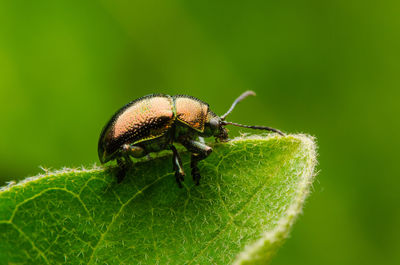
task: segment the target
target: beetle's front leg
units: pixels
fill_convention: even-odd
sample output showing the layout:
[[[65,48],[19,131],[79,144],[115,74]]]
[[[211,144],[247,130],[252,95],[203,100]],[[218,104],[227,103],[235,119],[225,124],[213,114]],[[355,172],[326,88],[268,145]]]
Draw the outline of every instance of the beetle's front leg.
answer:
[[[180,189],[182,187],[181,181],[184,181],[184,178],[185,174],[183,170],[182,163],[181,159],[178,152],[174,145],[173,146],[171,143],[170,148],[173,152],[173,156],[172,160],[173,164],[173,169],[175,173],[175,175],[176,181]]]
[[[197,186],[198,184],[199,186],[199,181],[201,177],[198,167],[198,162],[204,159],[211,154],[212,150],[212,148],[201,142],[189,139],[183,139],[180,141],[182,145],[186,147],[186,149],[192,153],[191,158],[191,167],[192,171],[191,172],[193,180]]]

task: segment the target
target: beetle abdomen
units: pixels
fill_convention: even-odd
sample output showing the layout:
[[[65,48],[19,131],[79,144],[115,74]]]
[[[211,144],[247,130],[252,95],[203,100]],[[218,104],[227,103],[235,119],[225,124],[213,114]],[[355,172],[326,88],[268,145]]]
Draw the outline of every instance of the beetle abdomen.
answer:
[[[99,147],[99,156],[101,152],[100,149],[104,149],[102,156],[106,156],[105,161],[109,160],[111,155],[117,151],[124,143],[133,144],[159,137],[165,134],[174,122],[173,102],[171,96],[159,94],[160,95],[151,95],[143,97],[129,103],[116,113],[104,129],[100,138]],[[106,144],[102,148],[101,144]]]
[[[197,130],[198,131],[203,132],[205,123],[207,119],[208,110],[209,108],[208,104],[197,99],[189,96],[181,95],[176,95],[178,96],[173,96],[175,104],[176,114],[176,118],[180,121]]]
[[[139,102],[136,102],[124,110],[119,116],[114,123],[113,138],[117,138],[129,135],[132,142],[140,141],[148,139],[152,139],[163,134],[169,127],[167,124],[173,121],[173,112],[172,99],[168,96],[157,96],[140,100]]]

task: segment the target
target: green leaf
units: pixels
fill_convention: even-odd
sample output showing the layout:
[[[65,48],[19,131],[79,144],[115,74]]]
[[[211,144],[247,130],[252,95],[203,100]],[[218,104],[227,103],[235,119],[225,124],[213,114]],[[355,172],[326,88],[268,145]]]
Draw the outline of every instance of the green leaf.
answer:
[[[105,168],[99,167],[89,170],[65,170],[30,178],[2,189],[0,193],[0,260],[5,263],[42,264],[66,263],[73,264],[231,264],[266,264],[286,237],[308,194],[313,177],[313,171],[316,161],[315,145],[312,138],[302,135],[291,135],[284,137],[277,136],[265,137],[260,136],[239,138],[226,143],[215,145],[213,153],[199,164],[202,177],[200,186],[195,186],[190,178],[189,157],[185,152],[183,159],[187,176],[182,190],[177,187],[172,170],[171,156],[168,155],[135,164],[122,183],[116,184],[113,167]]]

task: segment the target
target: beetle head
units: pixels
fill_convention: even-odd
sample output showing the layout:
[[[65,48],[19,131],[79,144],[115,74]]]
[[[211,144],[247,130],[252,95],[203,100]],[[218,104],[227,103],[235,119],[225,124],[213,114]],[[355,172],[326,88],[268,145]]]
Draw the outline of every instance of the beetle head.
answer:
[[[205,123],[205,127],[204,134],[207,137],[213,136],[215,137],[217,141],[221,141],[223,142],[228,140],[228,132],[226,128],[220,123],[222,122],[221,118],[214,113],[210,110],[209,109],[207,119]]]
[[[227,129],[221,124],[219,129],[219,133],[220,134],[216,135],[216,139],[219,141],[224,142],[228,141],[228,129]]]
[[[228,131],[224,126],[222,123],[222,122],[221,118],[214,114],[214,116],[210,119],[209,120],[208,124],[210,127],[212,131],[213,136],[215,136],[216,140],[221,142],[225,142],[228,141]]]

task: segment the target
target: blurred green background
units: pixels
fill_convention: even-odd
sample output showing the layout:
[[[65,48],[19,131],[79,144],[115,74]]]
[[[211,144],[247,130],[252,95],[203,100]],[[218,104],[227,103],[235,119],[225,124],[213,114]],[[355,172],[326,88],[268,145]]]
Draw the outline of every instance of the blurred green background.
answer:
[[[115,111],[129,101],[149,93],[188,94],[207,101],[216,113],[221,114],[228,109],[233,99],[246,89],[253,89],[259,96],[243,101],[230,116],[230,120],[248,124],[268,125],[292,133],[304,132],[316,136],[319,144],[319,174],[312,194],[290,237],[272,264],[400,264],[400,176],[398,168],[399,159],[400,39],[400,5],[398,1],[235,1],[103,1],[63,0],[12,1],[0,0],[0,185],[43,172],[38,166],[54,169],[91,165],[97,162],[97,141],[101,129]],[[239,130],[232,128],[232,135],[238,135]]]

